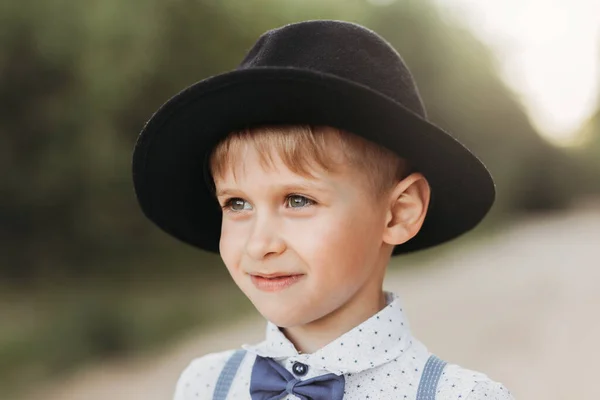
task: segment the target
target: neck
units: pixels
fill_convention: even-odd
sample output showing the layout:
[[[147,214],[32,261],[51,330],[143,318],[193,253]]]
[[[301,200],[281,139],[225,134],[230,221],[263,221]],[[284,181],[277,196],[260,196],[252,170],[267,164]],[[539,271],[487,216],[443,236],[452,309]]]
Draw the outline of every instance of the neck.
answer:
[[[386,305],[385,295],[382,289],[383,279],[375,281],[371,288],[367,286],[357,293],[347,302],[333,312],[319,319],[303,325],[281,329],[287,338],[292,342],[297,350],[302,353],[313,353],[325,346],[371,317],[383,309]]]

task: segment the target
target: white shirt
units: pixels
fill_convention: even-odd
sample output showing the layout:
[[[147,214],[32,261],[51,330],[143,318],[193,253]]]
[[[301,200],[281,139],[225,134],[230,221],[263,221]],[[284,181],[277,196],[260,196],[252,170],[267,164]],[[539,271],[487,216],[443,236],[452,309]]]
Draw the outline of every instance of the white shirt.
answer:
[[[387,306],[378,313],[319,350],[311,354],[300,354],[277,326],[269,322],[267,326],[266,339],[257,345],[242,345],[247,353],[231,386],[227,399],[250,400],[249,388],[252,369],[256,355],[272,358],[294,375],[292,369],[294,363],[299,362],[308,366],[308,371],[302,380],[329,373],[344,375],[345,381],[344,400],[415,399],[423,368],[430,355],[426,347],[412,336],[399,299],[396,295],[386,292]],[[468,370],[449,363],[445,368],[438,384],[436,400],[513,400],[512,394],[503,386],[491,380],[484,374]],[[221,371],[234,350],[222,352],[210,354],[194,360],[182,374],[176,386],[175,400],[212,400],[214,388]],[[288,395],[285,400],[298,400],[294,395]]]

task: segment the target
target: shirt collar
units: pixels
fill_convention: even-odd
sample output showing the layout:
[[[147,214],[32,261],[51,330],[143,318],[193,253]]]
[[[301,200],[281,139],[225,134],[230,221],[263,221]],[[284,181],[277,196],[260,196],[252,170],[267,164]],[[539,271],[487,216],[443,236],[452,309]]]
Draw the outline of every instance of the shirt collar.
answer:
[[[301,362],[310,366],[338,374],[355,373],[381,365],[400,357],[412,344],[412,337],[399,297],[393,293],[385,292],[387,305],[379,312],[314,353],[310,354],[301,354],[280,330],[277,326],[270,322],[267,323],[266,340],[256,345],[243,345],[244,349],[259,356],[272,358],[281,361]]]

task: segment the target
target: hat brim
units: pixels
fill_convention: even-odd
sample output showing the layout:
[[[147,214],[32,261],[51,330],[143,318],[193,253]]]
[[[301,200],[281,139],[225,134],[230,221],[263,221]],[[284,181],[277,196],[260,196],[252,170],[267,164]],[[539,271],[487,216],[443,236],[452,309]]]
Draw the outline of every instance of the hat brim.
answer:
[[[431,247],[450,240],[472,229],[482,220],[494,202],[495,192],[493,180],[484,165],[467,149],[450,135],[388,97],[367,87],[335,76],[302,69],[269,67],[233,71],[198,82],[171,98],[150,119],[139,136],[133,155],[133,174],[135,191],[144,214],[164,231],[189,244],[208,251],[218,253],[221,228],[221,213],[216,200],[204,177],[204,160],[215,145],[231,131],[249,126],[267,124],[305,124],[328,125],[349,131],[386,147],[409,160],[414,169],[424,174],[430,185],[432,196],[426,218],[421,230],[414,238],[394,249],[395,255]]]

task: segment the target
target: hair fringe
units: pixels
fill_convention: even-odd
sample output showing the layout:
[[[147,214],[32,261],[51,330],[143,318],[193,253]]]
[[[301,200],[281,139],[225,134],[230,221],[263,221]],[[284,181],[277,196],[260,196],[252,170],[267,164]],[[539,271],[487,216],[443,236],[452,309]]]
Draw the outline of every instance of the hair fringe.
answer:
[[[258,152],[261,164],[264,168],[273,168],[276,155],[292,172],[305,177],[313,177],[317,168],[330,172],[338,172],[348,165],[364,173],[374,192],[379,195],[390,189],[393,185],[406,176],[408,172],[408,163],[391,151],[359,136],[333,127],[305,125],[278,125],[254,127],[232,132],[216,146],[211,154],[209,162],[210,170],[214,179],[221,179],[230,171],[237,177],[238,167],[244,167],[239,161],[244,159],[244,154],[250,146]],[[331,150],[336,147],[340,149],[339,153]]]

